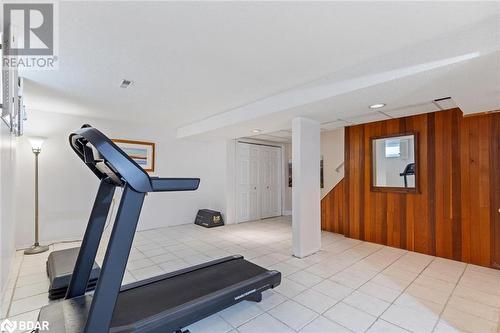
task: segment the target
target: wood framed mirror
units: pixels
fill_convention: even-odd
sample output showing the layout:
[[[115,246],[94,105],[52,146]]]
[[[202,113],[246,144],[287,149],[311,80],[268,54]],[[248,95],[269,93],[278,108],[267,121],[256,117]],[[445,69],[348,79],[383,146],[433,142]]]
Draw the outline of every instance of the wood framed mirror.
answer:
[[[376,191],[406,193],[419,193],[418,183],[419,185],[418,172],[418,139],[416,133],[401,133],[399,134],[371,138],[371,151],[372,161],[371,184],[371,190]]]

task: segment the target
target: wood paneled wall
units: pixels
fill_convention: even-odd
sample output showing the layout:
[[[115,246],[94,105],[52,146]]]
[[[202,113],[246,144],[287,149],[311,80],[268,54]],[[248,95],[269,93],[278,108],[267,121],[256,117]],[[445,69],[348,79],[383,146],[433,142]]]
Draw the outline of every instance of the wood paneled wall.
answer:
[[[485,266],[496,266],[500,261],[500,223],[499,219],[500,165],[500,112],[464,117],[458,108],[444,111],[348,127],[345,132],[345,176],[343,185],[344,207],[339,210],[335,192],[322,206],[323,216],[333,216],[325,221],[325,228],[359,239]],[[415,131],[418,135],[418,179],[420,192],[415,194],[402,193],[372,192],[370,188],[372,158],[370,154],[371,137],[395,134]],[[342,220],[342,228],[338,224]]]
[[[343,234],[343,222],[344,199],[344,180],[342,179],[321,201],[321,226],[322,230]]]

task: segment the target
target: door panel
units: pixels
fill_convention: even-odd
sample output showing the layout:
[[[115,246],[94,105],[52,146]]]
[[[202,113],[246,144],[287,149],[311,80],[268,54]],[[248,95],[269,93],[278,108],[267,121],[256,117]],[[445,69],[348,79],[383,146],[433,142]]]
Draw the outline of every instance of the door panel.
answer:
[[[281,215],[281,148],[275,147],[263,147],[261,150],[261,180],[262,206],[261,217],[264,218],[279,216]]]
[[[261,204],[262,209],[261,212],[261,218],[265,218],[273,216],[272,207],[272,191],[271,186],[272,172],[271,155],[271,151],[270,147],[261,147],[260,152],[260,172]]]
[[[259,147],[254,145],[249,144],[250,154],[250,163],[249,194],[249,202],[250,208],[249,220],[254,220],[260,218],[260,210],[259,197],[260,199],[259,190]]]
[[[271,179],[270,183],[271,189],[271,207],[270,211],[272,216],[280,216],[281,214],[282,193],[281,190],[282,185],[282,180],[281,173],[282,175],[281,152],[281,148],[273,148],[272,151],[270,167],[271,169]]]

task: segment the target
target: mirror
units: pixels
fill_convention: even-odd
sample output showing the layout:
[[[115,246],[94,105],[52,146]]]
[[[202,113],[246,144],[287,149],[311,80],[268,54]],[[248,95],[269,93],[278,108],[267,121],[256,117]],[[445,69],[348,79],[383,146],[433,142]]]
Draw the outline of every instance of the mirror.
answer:
[[[372,138],[372,190],[379,191],[416,192],[417,190],[416,147],[416,135],[411,133],[391,136]]]

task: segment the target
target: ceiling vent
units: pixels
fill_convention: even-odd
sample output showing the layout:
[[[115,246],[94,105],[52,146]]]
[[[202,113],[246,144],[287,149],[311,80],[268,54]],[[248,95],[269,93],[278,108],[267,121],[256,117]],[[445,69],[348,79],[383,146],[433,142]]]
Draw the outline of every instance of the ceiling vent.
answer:
[[[128,88],[131,84],[132,86],[133,81],[125,79],[124,78],[121,82],[120,87],[123,88]]]
[[[432,103],[440,110],[445,110],[455,108],[458,106],[456,104],[451,97],[444,97],[442,98],[434,99]]]

